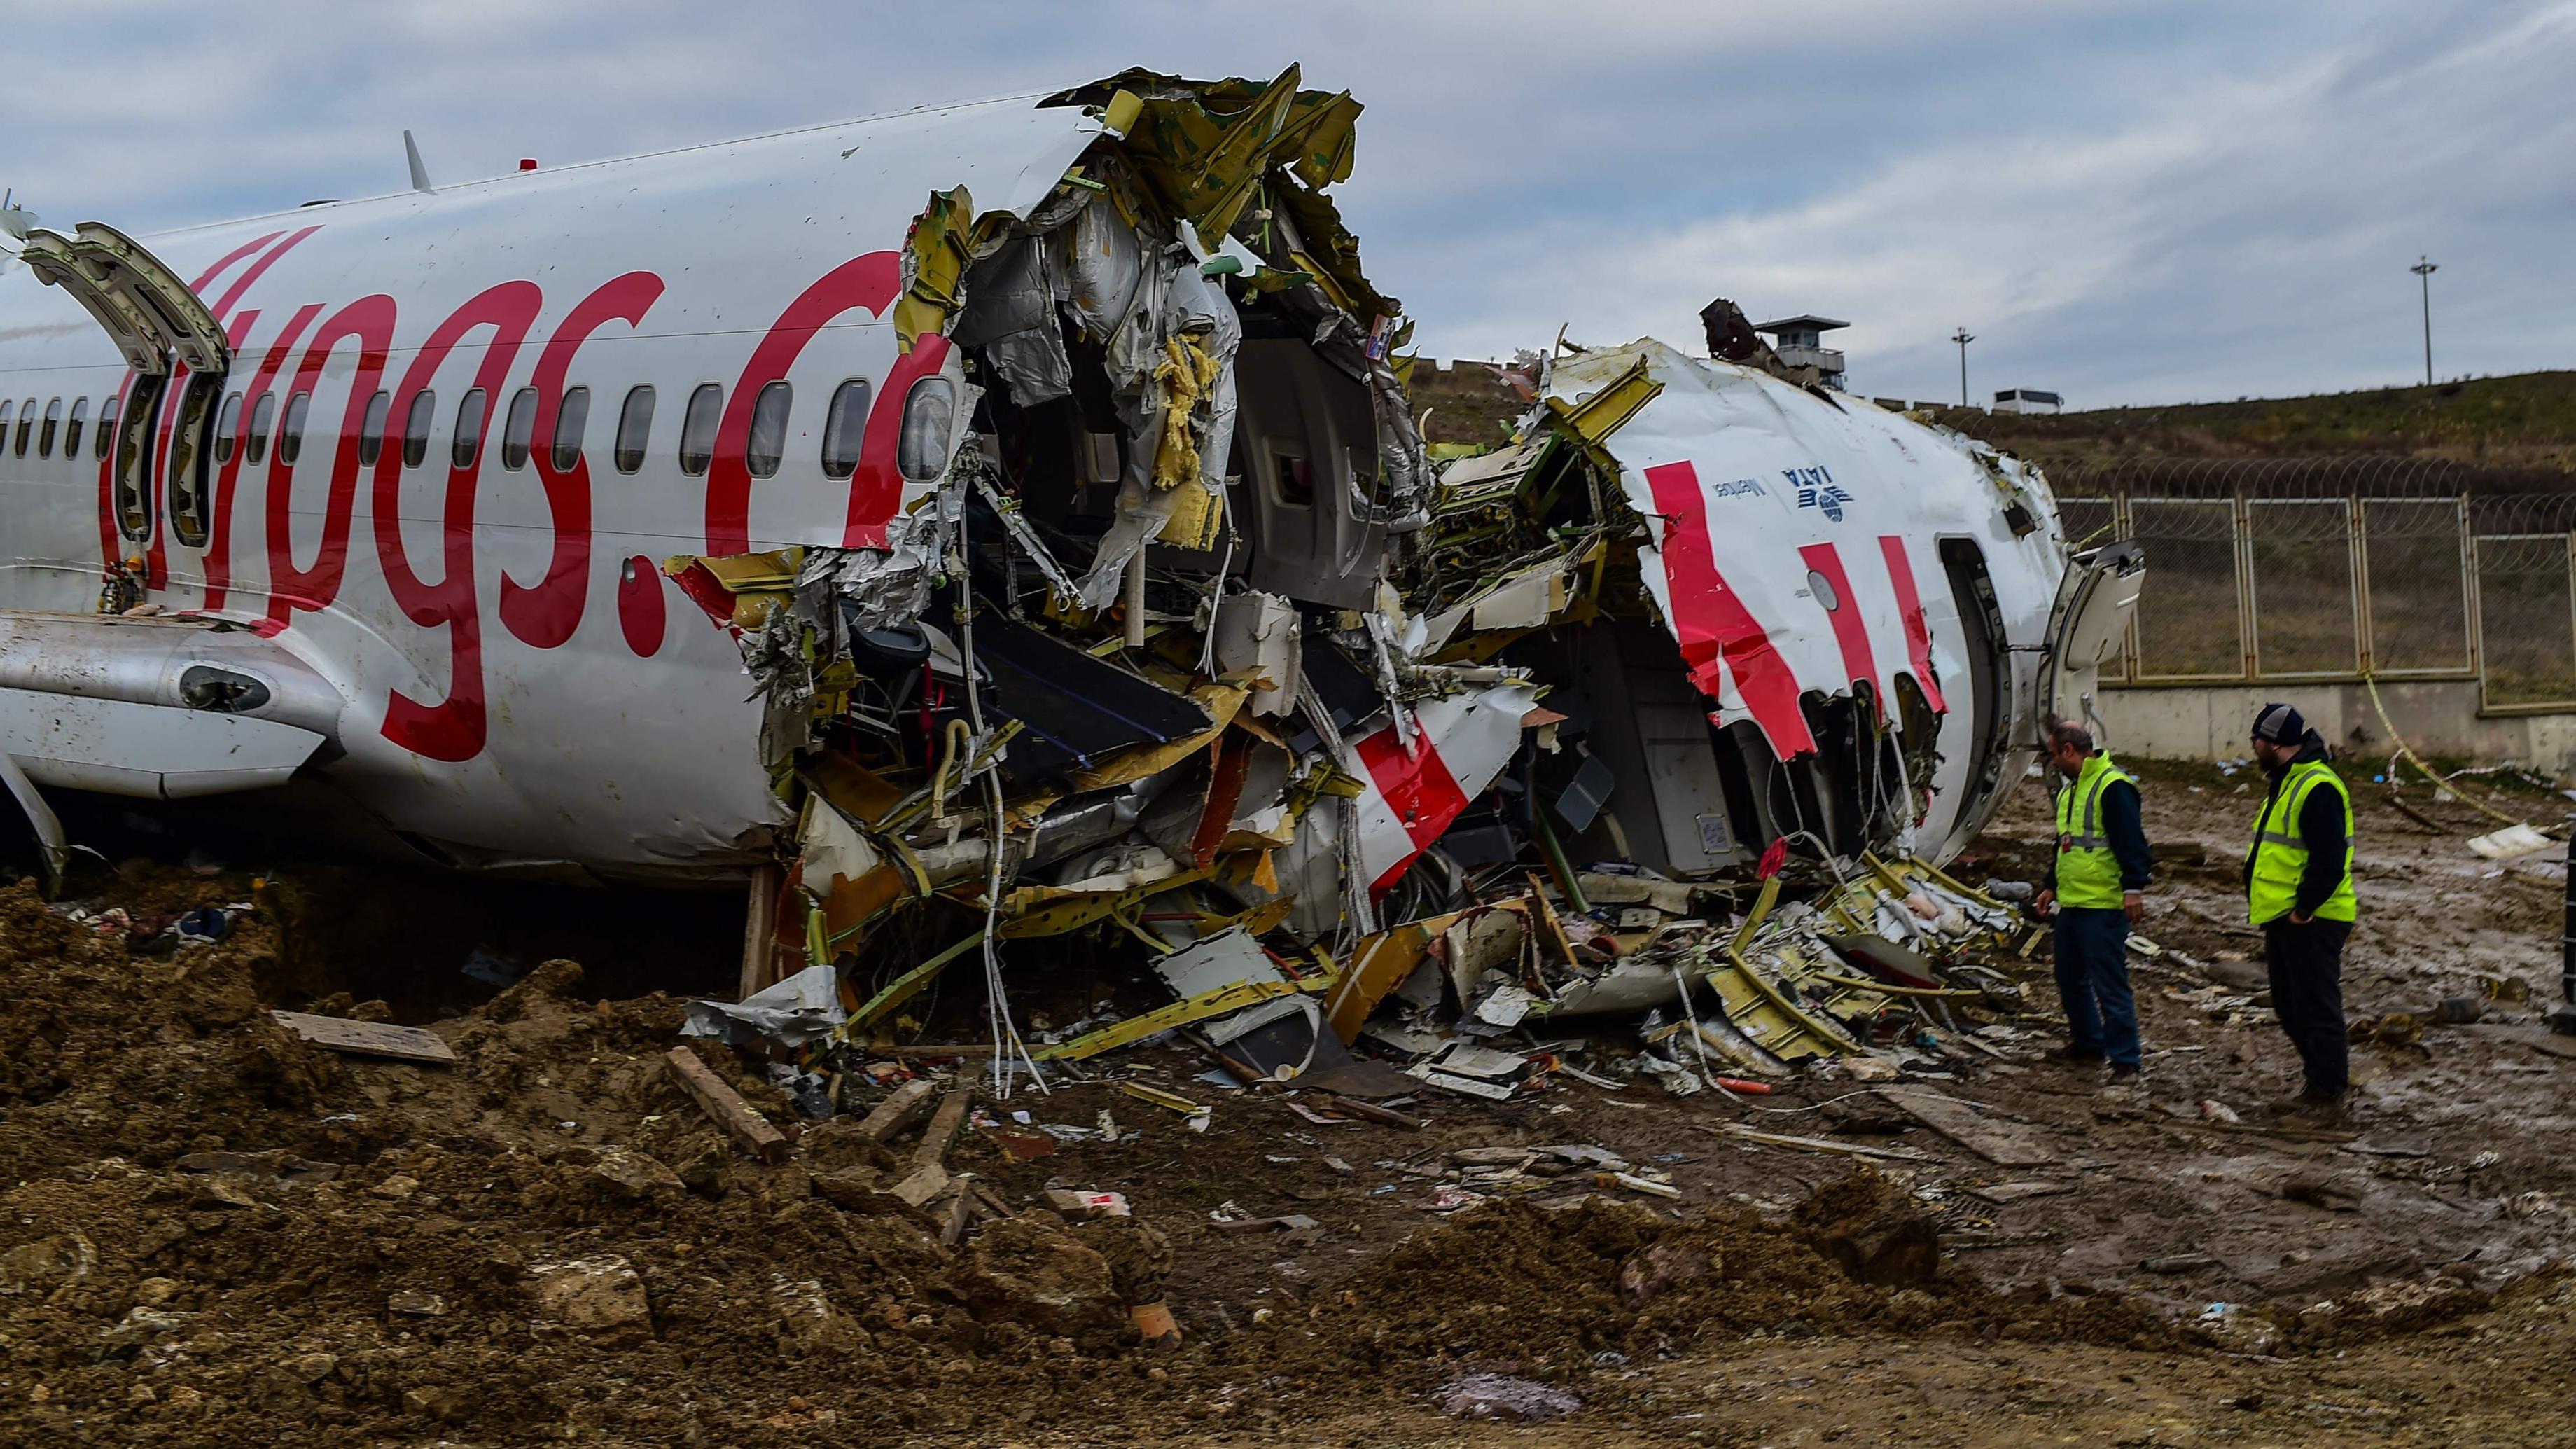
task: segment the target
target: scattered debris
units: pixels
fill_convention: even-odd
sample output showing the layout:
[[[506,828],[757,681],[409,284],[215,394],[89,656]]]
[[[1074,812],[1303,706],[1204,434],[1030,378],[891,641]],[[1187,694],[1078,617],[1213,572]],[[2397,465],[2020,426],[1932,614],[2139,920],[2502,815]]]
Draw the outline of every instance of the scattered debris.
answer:
[[[1472,1420],[1507,1420],[1519,1422],[1543,1422],[1570,1415],[1582,1407],[1581,1400],[1574,1395],[1527,1380],[1492,1374],[1469,1374],[1442,1387],[1436,1396],[1445,1414]]]
[[[744,1101],[740,1094],[723,1082],[688,1047],[674,1047],[664,1055],[673,1078],[699,1107],[746,1151],[763,1162],[774,1164],[785,1162],[791,1147],[783,1135]]]
[[[2056,1154],[2037,1143],[2027,1129],[1983,1116],[1964,1103],[1921,1089],[1882,1089],[1878,1095],[1885,1101],[1989,1161],[2007,1167],[2048,1166],[2058,1161]]]
[[[377,1021],[362,1021],[273,1009],[269,1016],[302,1039],[338,1051],[448,1066],[457,1060],[454,1050],[432,1031]]]

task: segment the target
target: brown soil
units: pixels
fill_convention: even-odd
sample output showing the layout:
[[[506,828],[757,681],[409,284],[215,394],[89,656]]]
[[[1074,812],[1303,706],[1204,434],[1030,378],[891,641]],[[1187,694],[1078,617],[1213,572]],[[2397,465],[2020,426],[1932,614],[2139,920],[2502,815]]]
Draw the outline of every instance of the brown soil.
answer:
[[[307,1046],[266,1019],[269,1005],[381,1016],[316,977],[311,923],[368,904],[274,887],[223,943],[185,946],[148,932],[182,908],[251,898],[247,878],[129,868],[83,904],[132,911],[145,935],[77,923],[21,885],[0,893],[0,1443],[1180,1443],[1286,1434],[1298,1442],[1465,1442],[1430,1395],[1467,1372],[1514,1374],[1572,1392],[1585,1406],[1530,1442],[2286,1442],[2359,1433],[2387,1442],[2536,1442],[2561,1432],[2576,1286],[2551,1264],[2570,1250],[2567,1058],[2510,998],[2476,1027],[2424,1027],[2411,1046],[2357,1046],[2359,1143],[2219,1128],[2199,1117],[2202,1099],[2253,1110],[2294,1087],[2292,1058],[2259,1006],[2223,1002],[2261,983],[2231,900],[2243,778],[2195,765],[2148,771],[2149,820],[2165,863],[2146,933],[2207,963],[2138,966],[2151,1066],[2144,1087],[2112,1091],[2039,1062],[2053,999],[2043,966],[2018,965],[2036,1008],[1977,1081],[1938,1086],[2018,1123],[2060,1161],[2008,1171],[1924,1129],[1847,1139],[1924,1155],[1854,1176],[1845,1160],[1713,1135],[1727,1121],[1809,1136],[1896,1126],[1849,1082],[1813,1082],[1750,1103],[1567,1083],[1508,1104],[1426,1097],[1427,1131],[1307,1123],[1280,1101],[1215,1092],[1192,1057],[1147,1051],[1096,1063],[1103,1075],[984,1105],[1002,1131],[968,1131],[947,1157],[1010,1207],[954,1251],[871,1190],[903,1174],[913,1147],[859,1142],[844,1120],[806,1128],[791,1164],[765,1168],[732,1148],[667,1078],[675,999],[587,1000],[579,968],[559,962],[435,1028],[461,1058],[451,1069],[344,1056]],[[2551,988],[2561,866],[2478,862],[2453,835],[2418,834],[2361,789],[2363,924],[2350,953],[2347,1000],[2355,1016],[2421,1008],[2491,977]],[[1589,1143],[1669,1173],[1680,1201],[1610,1201],[1580,1175],[1515,1183],[1509,1201],[1444,1217],[1430,1211],[1452,1150]],[[2025,793],[1962,872],[2035,861],[2046,822]],[[1136,1219],[1071,1225],[1040,1207],[1050,1185],[1125,1192]],[[1188,1338],[1177,1352],[1142,1347],[1124,1307],[1160,1286]],[[1217,1104],[1207,1133],[1114,1088],[1128,1074]],[[1025,1162],[1004,1151],[1045,1123],[1094,1127],[1109,1112],[1121,1140],[1071,1141]],[[727,1053],[702,1053],[777,1123],[795,1120],[787,1098]],[[1246,1215],[1313,1217],[1311,1234],[1219,1229],[1209,1215],[1229,1203]],[[2070,1190],[1994,1205],[1971,1189],[2041,1178]],[[2169,1275],[2140,1262],[2188,1252],[2215,1262]]]

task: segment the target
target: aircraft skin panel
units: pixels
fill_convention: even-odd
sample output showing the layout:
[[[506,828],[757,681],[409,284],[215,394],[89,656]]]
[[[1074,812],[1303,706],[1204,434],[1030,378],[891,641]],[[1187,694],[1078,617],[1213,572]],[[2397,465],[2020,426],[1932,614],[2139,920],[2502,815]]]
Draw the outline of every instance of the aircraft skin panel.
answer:
[[[972,412],[961,347],[930,329],[906,352],[894,321],[910,239],[962,188],[961,216],[1052,206],[1105,123],[1085,110],[1022,97],[321,205],[138,238],[168,275],[185,280],[225,332],[227,436],[205,450],[206,538],[183,542],[167,495],[184,366],[144,421],[99,447],[108,408],[125,409],[136,385],[116,346],[76,301],[0,260],[0,398],[83,401],[90,421],[77,447],[0,452],[0,611],[152,610],[224,621],[306,672],[340,705],[326,740],[301,762],[377,822],[461,861],[566,861],[608,875],[726,877],[768,860],[793,819],[774,786],[774,698],[750,675],[737,634],[682,593],[664,561],[869,543],[930,489],[881,460],[835,478],[822,467],[825,421],[836,392],[862,385],[870,458],[889,453],[910,385],[924,375],[950,379]],[[1961,438],[1749,371],[1646,343],[1555,359],[1547,389],[1571,404],[1607,386],[1619,404],[1608,442],[1628,504],[1652,520],[1643,581],[1718,723],[1753,722],[1783,758],[1813,747],[1799,700],[1864,684],[1884,701],[1907,676],[1943,711],[1923,840],[1946,840],[1998,792],[1963,788],[1973,749],[1966,636],[1934,540],[1970,537],[1984,552],[2012,645],[2040,645],[2062,561],[2053,507],[2038,476]],[[197,733],[156,743],[184,776],[240,789],[268,778],[283,750],[233,774],[201,763]],[[773,469],[754,467],[744,442],[776,385],[790,399]],[[697,395],[712,388],[713,464],[682,457]],[[2030,713],[2037,661],[2017,651],[2002,692],[2016,721]],[[642,387],[653,391],[640,457],[620,458],[615,443]],[[118,507],[120,478],[153,477],[146,529]],[[1415,821],[1378,854],[1406,860],[1438,834]],[[1411,423],[1374,417],[1384,466]],[[119,469],[129,436],[152,456],[140,471]]]
[[[1631,507],[1654,519],[1655,539],[1641,550],[1644,581],[1692,676],[1717,704],[1716,723],[1750,718],[1782,759],[1816,748],[1798,701],[1806,693],[1850,694],[1855,677],[1892,702],[1898,675],[1916,676],[1924,657],[1934,678],[1916,681],[1930,702],[1967,680],[1967,641],[1936,550],[1940,536],[1972,537],[1985,553],[2010,640],[2020,645],[2043,642],[2062,562],[2054,509],[2036,473],[1954,433],[1926,427],[1855,397],[1829,400],[1750,368],[1691,356],[1650,339],[1556,360],[1545,391],[1571,404],[1611,386],[1641,363],[1660,388],[1606,439]],[[1943,710],[1937,770],[1919,839],[1944,841],[1972,803],[1963,787],[1974,751],[1968,710]],[[2017,536],[2003,507],[2019,496],[2034,501],[2035,530]],[[2014,685],[2015,717],[2028,713],[2034,690],[2026,675]]]
[[[883,383],[898,356],[888,312],[906,233],[932,191],[968,187],[978,212],[1039,202],[1100,130],[1083,111],[1020,101],[961,106],[347,202],[139,238],[218,312],[235,345],[227,392],[265,393],[279,416],[304,396],[305,446],[291,465],[272,442],[257,462],[240,446],[211,475],[224,525],[205,549],[172,539],[164,501],[151,539],[114,538],[115,555],[143,558],[141,598],[174,612],[201,610],[257,628],[327,677],[348,701],[349,724],[323,773],[397,828],[456,846],[650,871],[760,859],[761,832],[788,824],[758,755],[761,709],[737,649],[660,576],[662,559],[710,551],[710,478],[682,472],[675,444],[693,391],[786,381],[794,398],[776,475],[732,480],[753,547],[842,542],[851,484],[824,476],[814,460],[833,390],[852,377]],[[10,507],[0,525],[0,609],[89,610],[99,597],[105,467],[86,437],[77,457],[0,456]],[[0,392],[88,398],[92,418],[126,381],[119,351],[75,302],[0,262]],[[562,475],[539,444],[518,469],[503,467],[498,442],[514,394],[543,380],[545,422],[570,386],[589,389],[585,454]],[[420,466],[399,466],[404,408],[394,408],[376,467],[360,464],[355,435],[376,390],[435,397]],[[610,465],[621,405],[639,383],[656,389],[643,466],[626,475]],[[484,387],[484,443],[464,469],[451,460],[460,400]]]

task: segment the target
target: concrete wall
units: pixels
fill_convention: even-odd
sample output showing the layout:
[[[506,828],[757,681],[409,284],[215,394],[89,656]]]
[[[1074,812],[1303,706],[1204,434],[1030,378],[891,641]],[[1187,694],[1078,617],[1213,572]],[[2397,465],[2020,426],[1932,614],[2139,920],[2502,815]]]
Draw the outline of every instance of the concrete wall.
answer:
[[[2162,758],[2229,759],[2246,757],[2252,720],[2263,703],[2289,701],[2346,758],[2384,758],[2394,749],[2365,685],[2356,681],[2301,683],[2278,681],[2255,685],[2131,686],[2106,689],[2099,705],[2111,749],[2122,754]],[[2474,679],[2379,683],[2388,718],[2404,741],[2424,756],[2515,761],[2565,780],[2576,779],[2576,713],[2482,715],[2479,686]]]

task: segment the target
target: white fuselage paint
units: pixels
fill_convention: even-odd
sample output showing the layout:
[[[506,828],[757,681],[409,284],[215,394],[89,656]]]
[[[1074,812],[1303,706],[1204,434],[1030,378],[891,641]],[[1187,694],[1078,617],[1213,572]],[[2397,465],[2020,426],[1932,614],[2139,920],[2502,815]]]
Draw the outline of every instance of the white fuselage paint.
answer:
[[[358,468],[341,529],[329,517],[336,452],[355,448],[360,343],[343,341],[313,378],[305,444],[296,465],[244,465],[217,503],[225,592],[209,606],[210,548],[176,539],[163,487],[148,537],[116,537],[115,552],[151,558],[148,602],[250,624],[285,616],[275,642],[327,678],[349,702],[325,777],[385,826],[430,840],[469,864],[576,863],[611,875],[725,874],[752,861],[761,830],[784,822],[759,755],[759,707],[735,643],[652,567],[668,556],[844,541],[854,481],[825,476],[819,451],[828,405],[846,379],[882,383],[898,359],[889,285],[910,224],[934,190],[969,187],[977,210],[1023,209],[1043,198],[1098,129],[1081,113],[1016,100],[953,107],[186,229],[141,239],[208,302],[236,337],[227,396],[272,367],[281,417],[314,334],[354,302],[382,297],[393,323],[376,388],[398,389],[438,327],[491,288],[530,283],[543,300],[487,401],[483,443],[471,474],[450,468],[459,404],[495,345],[496,327],[467,330],[428,378],[436,400],[425,459],[399,471],[392,517],[376,507],[377,469]],[[0,448],[0,610],[89,613],[104,566],[102,468],[92,442],[102,406],[128,382],[119,354],[86,312],[17,263],[0,262],[0,395],[43,411],[55,399],[88,401],[79,457],[19,444],[14,422]],[[660,284],[638,323],[607,319],[573,355],[560,386],[588,388],[586,564],[550,603],[579,614],[566,639],[529,641],[504,616],[504,593],[539,584],[574,533],[533,460],[512,471],[500,458],[509,399],[532,381],[556,329],[604,284],[640,272]],[[749,479],[738,539],[710,518],[711,477],[683,472],[678,446],[691,393],[712,382],[732,408],[759,349],[792,344],[797,299],[836,270],[874,256],[856,306],[823,316],[782,373],[794,400],[776,475]],[[482,724],[422,750],[388,732],[396,695],[434,711],[455,697],[459,627],[477,634]],[[471,592],[423,623],[388,583],[388,561],[425,587],[447,583],[447,535],[470,529]],[[313,570],[330,531],[345,547],[345,573],[320,608],[284,608],[273,556]],[[657,389],[642,466],[624,474],[612,457],[622,403],[639,384]],[[305,308],[318,307],[290,349],[280,332]],[[397,402],[384,452],[398,454],[404,418]],[[244,273],[307,227],[241,290]]]
[[[976,212],[1034,207],[1099,132],[1080,112],[1021,99],[959,106],[184,229],[142,239],[214,308],[234,340],[226,396],[266,383],[281,416],[296,391],[311,391],[301,458],[245,463],[254,409],[243,408],[230,484],[217,492],[214,539],[194,547],[174,536],[165,482],[143,536],[117,535],[94,439],[102,407],[129,383],[120,355],[87,314],[16,263],[0,262],[0,396],[37,411],[87,400],[79,450],[0,436],[0,608],[24,619],[91,614],[110,557],[146,556],[149,603],[259,627],[346,700],[332,751],[310,766],[376,823],[483,867],[574,866],[608,876],[724,879],[765,856],[763,833],[786,822],[759,755],[760,708],[734,642],[653,567],[667,556],[852,541],[854,480],[826,477],[819,452],[828,406],[846,380],[868,379],[880,410],[899,349],[887,313],[906,231],[934,190],[969,187]],[[2018,539],[1997,522],[1994,487],[1954,448],[1937,460],[1868,456],[1873,484],[1850,504],[1869,530],[1909,538],[1938,671],[1964,673],[1967,642],[1932,540],[1952,532],[1979,540],[2015,647],[2040,643],[2061,566],[2055,524]],[[1803,417],[1732,418],[1724,399],[1694,411],[1670,392],[1617,439],[1630,479],[1667,458],[1698,458],[1707,484],[1732,477],[1716,454],[1749,450],[1770,477],[1816,452],[1818,429],[1849,434],[1828,446],[1848,459],[1887,443],[1792,389],[1753,389]],[[569,356],[548,396],[588,389],[582,486],[501,460],[511,398],[535,381],[566,321],[622,298]],[[1770,497],[1711,498],[1712,519],[1742,503],[1769,523],[1711,530],[1718,566],[1730,579],[1789,570],[1797,542],[1834,538],[1838,522]],[[1945,722],[1926,847],[1983,817],[2001,792],[1968,790],[1964,678]],[[775,376],[794,390],[780,467],[764,479],[742,476],[739,428],[758,386]],[[683,470],[678,449],[692,393],[720,385],[733,435],[706,477]],[[404,383],[421,366],[436,398],[424,459],[401,465]],[[656,390],[641,466],[623,473],[613,459],[622,404],[638,385]],[[350,470],[368,389],[395,390],[382,463]],[[487,383],[482,446],[463,468],[450,458],[461,398]],[[312,343],[336,320],[383,331],[383,352],[346,338],[317,358]],[[2030,708],[2031,656],[2018,654],[2003,694],[2017,720]],[[465,328],[428,364],[423,347],[479,304],[505,320]],[[513,353],[495,357],[513,306],[528,329]],[[335,549],[342,576],[315,585]],[[1872,641],[1901,663],[1901,638]],[[1811,619],[1792,632],[1831,640]]]

